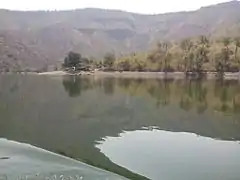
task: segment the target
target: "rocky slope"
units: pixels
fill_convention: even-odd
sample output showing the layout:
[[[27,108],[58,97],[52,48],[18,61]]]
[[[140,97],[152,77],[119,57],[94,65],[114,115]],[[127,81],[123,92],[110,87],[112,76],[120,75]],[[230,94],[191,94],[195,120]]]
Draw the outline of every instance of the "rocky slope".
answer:
[[[54,65],[60,62],[67,52],[71,50],[76,51],[88,56],[101,57],[107,52],[113,51],[119,54],[137,51],[147,50],[159,40],[177,40],[188,37],[200,35],[208,35],[212,37],[216,37],[228,35],[234,36],[239,35],[240,29],[240,1],[230,1],[230,2],[204,7],[196,11],[172,13],[153,15],[143,15],[120,11],[96,9],[84,9],[68,11],[30,11],[26,12],[18,11],[0,10],[0,71],[7,70],[15,70],[31,68],[37,69],[45,67],[47,65]]]

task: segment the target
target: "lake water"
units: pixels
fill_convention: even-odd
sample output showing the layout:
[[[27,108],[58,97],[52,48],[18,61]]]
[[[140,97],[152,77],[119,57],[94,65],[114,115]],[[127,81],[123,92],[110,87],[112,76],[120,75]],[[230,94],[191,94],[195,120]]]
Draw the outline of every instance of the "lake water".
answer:
[[[0,80],[0,138],[4,138],[33,145],[50,151],[58,153],[116,173],[131,179],[178,180],[240,180],[240,83],[236,81],[222,81],[165,80],[155,79],[126,79],[91,77],[57,76],[53,77],[47,76],[1,75]]]

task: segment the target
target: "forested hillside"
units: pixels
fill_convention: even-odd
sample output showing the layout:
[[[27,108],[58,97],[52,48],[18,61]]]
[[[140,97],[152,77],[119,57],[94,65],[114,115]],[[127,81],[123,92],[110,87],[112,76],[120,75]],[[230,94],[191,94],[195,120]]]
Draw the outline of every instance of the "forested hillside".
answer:
[[[239,35],[240,29],[240,5],[239,1],[231,1],[229,2],[207,7],[203,7],[196,11],[172,13],[152,15],[143,15],[120,11],[96,9],[83,9],[68,11],[29,11],[25,12],[19,11],[0,10],[0,71],[35,69],[42,69],[48,66],[59,64],[67,53],[71,51],[79,52],[85,56],[101,59],[107,52],[113,52],[118,56],[129,54],[133,52],[145,52],[152,49],[156,45],[158,41],[176,43],[186,38],[204,35],[208,37],[210,41],[216,39],[227,36],[235,37]]]

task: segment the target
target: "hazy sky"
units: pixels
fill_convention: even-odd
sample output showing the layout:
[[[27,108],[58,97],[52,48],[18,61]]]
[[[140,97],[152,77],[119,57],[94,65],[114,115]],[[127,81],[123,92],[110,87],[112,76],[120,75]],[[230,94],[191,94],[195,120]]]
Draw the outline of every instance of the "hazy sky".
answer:
[[[90,7],[98,8],[111,9],[119,9],[128,11],[132,12],[145,13],[160,13],[176,11],[189,10],[194,10],[206,5],[215,4],[222,2],[226,2],[228,0],[1,0],[0,7],[2,9],[26,10],[53,10],[74,9]]]

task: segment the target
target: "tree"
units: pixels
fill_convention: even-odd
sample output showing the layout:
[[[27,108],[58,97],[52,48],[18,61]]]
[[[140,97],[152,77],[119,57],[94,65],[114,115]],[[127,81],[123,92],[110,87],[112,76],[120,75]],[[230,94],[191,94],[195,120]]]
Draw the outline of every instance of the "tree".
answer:
[[[115,54],[113,53],[107,53],[104,57],[104,59],[103,64],[106,69],[107,67],[107,70],[112,70],[113,68],[114,63],[116,60]]]
[[[81,57],[79,64],[77,66],[77,70],[88,71],[90,70],[91,63],[89,59],[85,57],[83,57],[82,59]]]
[[[94,61],[93,64],[94,68],[100,68],[98,69],[102,68],[103,64],[103,62],[101,61]]]
[[[169,69],[170,67],[171,54],[170,56],[169,49],[169,43],[164,43],[162,44],[163,54],[164,67],[164,71],[166,74]]]
[[[89,59],[85,57],[82,57],[81,54],[70,51],[67,56],[64,60],[64,63],[62,65],[63,68],[69,69],[73,69],[75,71],[89,71],[90,69],[91,63]]]
[[[80,62],[82,56],[81,55],[81,54],[70,51],[67,56],[64,60],[63,67],[66,68],[72,68],[76,69],[76,67]]]
[[[230,38],[226,37],[222,39],[223,48],[222,48],[220,53],[218,54],[217,54],[216,58],[215,62],[216,60],[216,70],[218,74],[219,77],[222,78],[223,78],[224,74],[224,72],[228,70],[229,65],[230,53],[229,49],[229,45],[231,41],[230,42]]]
[[[222,42],[225,47],[228,48],[229,45],[231,41],[232,40],[228,37],[224,37],[226,38],[223,38]]]
[[[240,73],[240,60],[238,56],[237,57],[238,51],[239,46],[240,48],[240,37],[236,37],[234,40],[235,47],[234,56],[235,62],[238,62],[238,70]]]
[[[130,71],[131,66],[130,63],[129,59],[125,59],[127,58],[123,59],[117,64],[117,69],[121,71]]]
[[[170,44],[166,42],[158,42],[156,46],[156,49],[149,54],[147,59],[152,63],[158,66],[156,70],[160,71],[164,71],[166,74],[170,67],[171,55],[169,51],[169,48]]]
[[[209,41],[206,36],[200,36],[198,41],[197,43],[197,47],[195,57],[195,69],[199,77],[200,75],[201,77],[203,70],[203,64],[207,62],[208,62],[208,56],[209,50],[208,52],[209,45]]]
[[[180,44],[180,48],[182,49],[183,53],[183,63],[185,71],[186,74],[189,68],[189,64],[191,64],[190,61],[192,61],[192,54],[189,53],[191,50],[193,46],[193,44],[191,40],[189,39],[185,39],[181,41]]]

